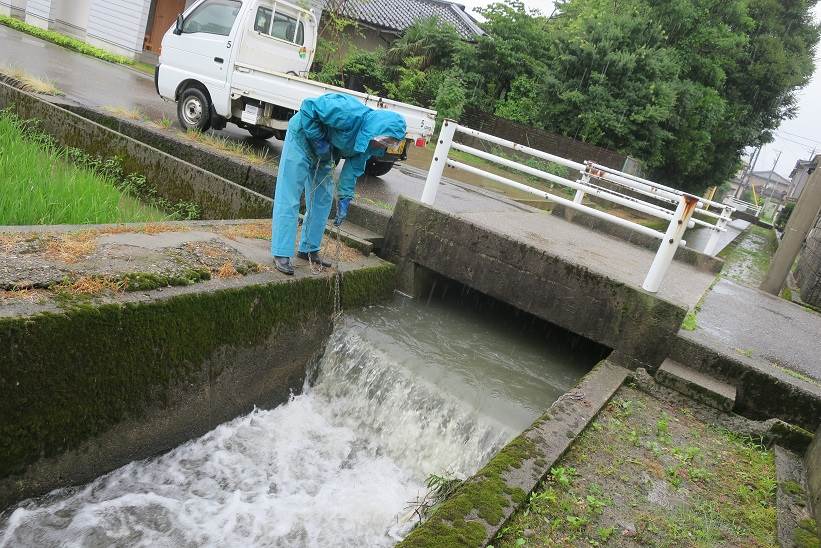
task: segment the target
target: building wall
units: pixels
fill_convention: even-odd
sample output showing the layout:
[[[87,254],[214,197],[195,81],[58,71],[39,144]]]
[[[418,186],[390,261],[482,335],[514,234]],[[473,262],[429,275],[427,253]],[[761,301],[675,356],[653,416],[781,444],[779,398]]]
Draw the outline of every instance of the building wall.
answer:
[[[53,0],[28,0],[25,11],[25,21],[29,24],[46,29],[49,27],[50,21],[53,21],[52,12],[52,8]]]
[[[0,15],[16,17],[20,19],[24,19],[27,0],[0,0]]]
[[[150,0],[91,0],[89,12],[87,34],[87,42],[110,51],[133,58],[142,52],[143,44],[150,6]]]
[[[89,19],[89,11],[91,0],[82,0],[60,1],[53,1],[52,14],[53,23],[51,23],[50,28],[58,32],[72,36],[79,39],[84,40],[86,36],[86,29]]]

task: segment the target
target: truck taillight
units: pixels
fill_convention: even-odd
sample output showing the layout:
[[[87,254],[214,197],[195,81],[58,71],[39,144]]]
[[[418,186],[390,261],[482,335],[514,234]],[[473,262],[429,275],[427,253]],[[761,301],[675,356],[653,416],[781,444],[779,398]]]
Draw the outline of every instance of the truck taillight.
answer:
[[[424,138],[420,137],[418,137],[415,143],[416,147],[424,148],[426,146],[426,142]]]

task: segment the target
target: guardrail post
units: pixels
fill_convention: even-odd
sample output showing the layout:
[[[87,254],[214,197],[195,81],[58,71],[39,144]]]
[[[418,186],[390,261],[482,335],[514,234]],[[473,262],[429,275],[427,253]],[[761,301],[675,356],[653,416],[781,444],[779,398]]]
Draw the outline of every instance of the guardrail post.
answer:
[[[574,196],[573,202],[578,204],[582,204],[585,193],[582,189],[578,189]],[[583,184],[588,185],[590,181],[590,175],[585,171],[580,171],[581,176],[579,182]]]
[[[642,286],[644,290],[654,293],[658,291],[668,270],[695,208],[699,202],[699,198],[685,193],[681,198],[676,210],[645,279]]]
[[[447,159],[448,154],[450,150],[457,124],[455,121],[447,119],[443,121],[438,139],[421,198],[421,202],[430,205],[434,203],[440,181]]]
[[[721,231],[726,227],[730,219],[731,212],[730,208],[725,207],[722,211],[721,216],[717,221],[703,252],[710,256],[715,256],[716,249],[720,236]]]

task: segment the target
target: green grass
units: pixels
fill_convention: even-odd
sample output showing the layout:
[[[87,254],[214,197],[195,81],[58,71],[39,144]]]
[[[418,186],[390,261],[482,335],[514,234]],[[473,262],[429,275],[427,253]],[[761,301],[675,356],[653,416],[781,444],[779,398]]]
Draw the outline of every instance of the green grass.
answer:
[[[0,16],[0,24],[7,26],[14,29],[53,43],[68,49],[109,62],[126,65],[153,75],[153,67],[144,63],[138,63],[133,60],[121,55],[118,55],[90,45],[78,39],[56,32],[40,28],[11,17],[5,16]]]
[[[0,221],[0,225],[47,224],[74,224],[153,221],[167,219],[167,215],[158,209],[147,206],[117,189],[112,181],[102,177],[91,170],[79,168],[66,160],[65,154],[54,148],[44,148],[26,138],[23,128],[13,116],[0,111]]]
[[[775,468],[773,454],[754,440],[702,422],[685,409],[624,386],[554,467],[549,475],[505,526],[493,543],[496,548],[526,546],[754,546],[761,547],[776,546]]]

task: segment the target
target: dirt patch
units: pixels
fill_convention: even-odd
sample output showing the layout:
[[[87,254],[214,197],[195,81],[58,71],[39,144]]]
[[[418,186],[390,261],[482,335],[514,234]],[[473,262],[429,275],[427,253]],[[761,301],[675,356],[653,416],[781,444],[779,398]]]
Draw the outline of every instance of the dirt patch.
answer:
[[[701,420],[688,408],[663,401],[630,387],[623,387],[551,471],[550,476],[502,531],[494,546],[725,546],[776,546],[775,469],[773,454],[750,437],[744,437]]]

